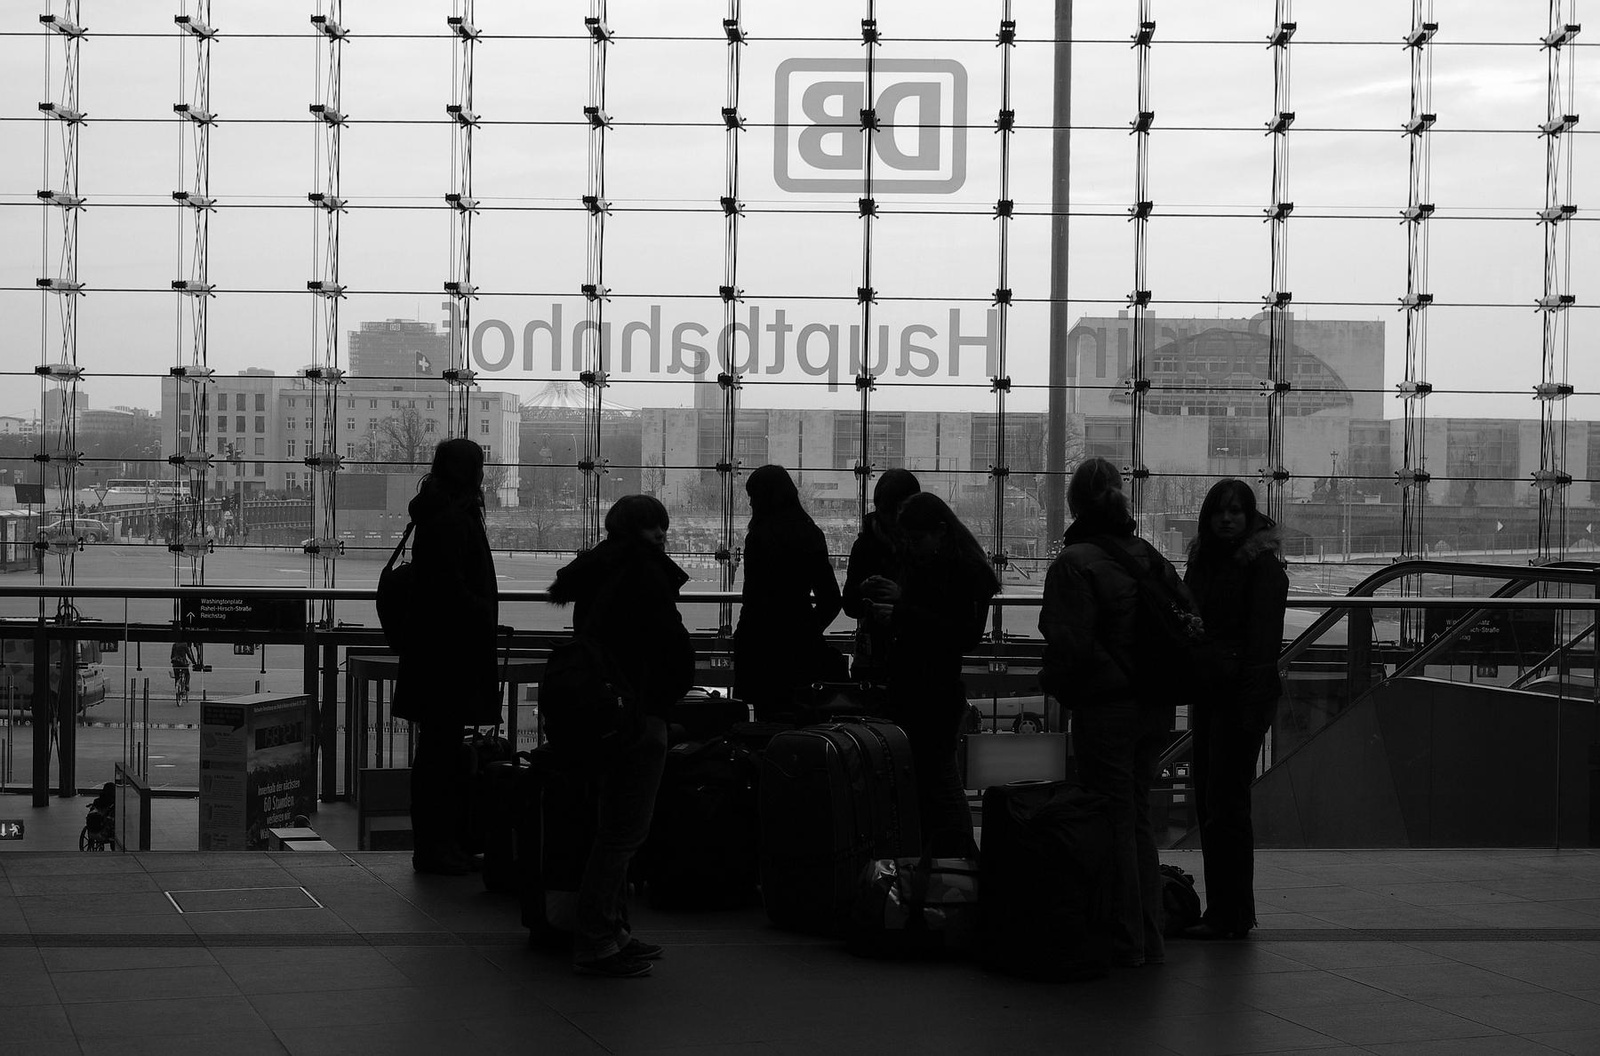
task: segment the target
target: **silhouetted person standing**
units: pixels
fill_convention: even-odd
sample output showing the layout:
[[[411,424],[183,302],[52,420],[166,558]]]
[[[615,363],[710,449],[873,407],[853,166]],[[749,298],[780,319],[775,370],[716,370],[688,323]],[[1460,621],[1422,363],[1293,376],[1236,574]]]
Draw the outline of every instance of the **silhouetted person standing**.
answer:
[[[1063,537],[1064,546],[1047,573],[1039,625],[1046,642],[1040,683],[1072,711],[1073,740],[1081,785],[1108,798],[1111,815],[1115,888],[1112,910],[1112,963],[1129,968],[1164,960],[1161,880],[1149,809],[1150,787],[1174,721],[1176,700],[1141,699],[1134,682],[1138,665],[1152,660],[1139,649],[1137,619],[1140,586],[1133,573],[1109,548],[1113,547],[1143,568],[1143,576],[1159,575],[1175,597],[1187,595],[1169,561],[1138,536],[1117,468],[1104,458],[1088,458],[1076,468],[1068,485],[1068,505],[1074,519]]]
[[[744,573],[740,616],[734,639],[735,667],[734,697],[753,706],[757,720],[768,721],[796,711],[796,699],[812,682],[838,680],[846,674],[843,656],[826,643],[823,634],[840,611],[840,594],[823,534],[802,506],[797,487],[784,466],[768,464],[756,469],[745,483],[752,514],[745,540],[743,563]]]
[[[939,857],[973,857],[976,853],[970,814],[956,756],[968,704],[961,676],[962,657],[982,641],[991,600],[1001,587],[984,550],[942,499],[928,492],[910,496],[900,508],[899,527],[903,531],[907,566],[904,588],[891,584],[874,606],[887,618],[893,637],[888,676],[888,716],[905,730],[914,756],[925,850]]]
[[[1253,889],[1253,829],[1250,788],[1266,730],[1270,728],[1283,690],[1277,663],[1282,644],[1288,584],[1276,523],[1258,511],[1254,492],[1245,481],[1229,479],[1212,486],[1201,506],[1197,534],[1191,545],[1185,580],[1196,599],[1207,631],[1210,666],[1191,705],[1196,803],[1203,852],[1207,907],[1200,923],[1184,931],[1186,936],[1199,939],[1242,938],[1256,923]]]
[[[873,493],[873,511],[867,514],[862,528],[850,551],[842,597],[844,613],[858,621],[856,652],[851,670],[851,677],[864,682],[886,681],[888,660],[892,639],[887,620],[880,616],[873,603],[882,600],[888,585],[904,585],[904,558],[901,552],[901,533],[897,520],[900,507],[909,497],[921,491],[918,479],[909,470],[894,468],[885,471],[879,478]]]
[[[458,838],[467,816],[466,772],[461,763],[463,727],[496,724],[501,721],[496,654],[498,600],[494,564],[485,526],[483,507],[484,456],[481,446],[466,438],[453,438],[438,443],[430,469],[408,509],[416,530],[411,549],[420,609],[429,623],[415,649],[400,652],[393,715],[417,723],[411,786],[415,870],[427,873],[460,874],[470,870],[472,862]]]
[[[600,786],[596,837],[580,885],[573,965],[580,973],[619,977],[649,975],[650,961],[662,956],[663,948],[632,935],[627,903],[628,864],[648,833],[666,754],[668,710],[693,685],[694,649],[677,607],[678,592],[689,577],[664,551],[670,516],[654,496],[630,495],[617,500],[605,517],[606,539],[562,568],[549,590],[550,601],[559,605],[574,604],[573,628],[602,642],[632,696],[638,715],[637,736],[619,749],[598,771]]]

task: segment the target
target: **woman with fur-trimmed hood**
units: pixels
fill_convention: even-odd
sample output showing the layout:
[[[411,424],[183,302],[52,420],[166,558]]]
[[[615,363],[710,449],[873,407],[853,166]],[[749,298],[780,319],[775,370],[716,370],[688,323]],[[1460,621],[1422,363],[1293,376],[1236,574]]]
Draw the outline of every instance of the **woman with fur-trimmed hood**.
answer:
[[[1194,736],[1194,781],[1203,852],[1208,906],[1201,922],[1185,932],[1191,938],[1241,938],[1256,924],[1253,891],[1253,832],[1250,787],[1266,730],[1271,726],[1283,689],[1277,663],[1282,644],[1288,583],[1276,523],[1258,511],[1254,491],[1242,480],[1228,479],[1213,485],[1200,508],[1197,534],[1190,547],[1185,582],[1196,599],[1206,630],[1212,663],[1189,717]]]

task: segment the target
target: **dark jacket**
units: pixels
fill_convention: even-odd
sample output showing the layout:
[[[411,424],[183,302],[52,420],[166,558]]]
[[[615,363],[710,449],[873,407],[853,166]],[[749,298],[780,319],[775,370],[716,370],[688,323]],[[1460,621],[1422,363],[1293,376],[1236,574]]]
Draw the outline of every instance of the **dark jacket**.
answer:
[[[498,604],[494,565],[481,509],[474,498],[445,496],[440,490],[426,488],[409,503],[409,513],[416,526],[411,548],[421,611],[426,614],[425,647],[411,655],[401,653],[393,710],[395,717],[424,722],[447,722],[462,725],[488,725],[501,722],[497,642]]]
[[[1281,541],[1275,525],[1259,524],[1236,546],[1191,554],[1184,580],[1196,599],[1207,633],[1208,649],[1213,655],[1220,690],[1245,706],[1276,701],[1284,692],[1277,664],[1282,645],[1288,582],[1281,553]]]
[[[819,680],[840,679],[845,659],[824,641],[824,632],[840,611],[840,593],[823,534],[807,517],[804,521],[767,529],[753,523],[745,541],[741,609],[735,639],[736,696],[754,704],[757,694],[791,696],[792,689]]]
[[[862,582],[874,576],[880,576],[905,586],[905,570],[900,556],[883,527],[879,515],[874,511],[866,515],[864,527],[853,544],[849,556],[841,600],[843,613],[862,622],[861,628],[867,640],[858,647],[858,677],[873,679],[885,677],[892,644],[892,634],[886,621],[878,620],[861,589]]]
[[[993,574],[986,566],[970,567],[959,561],[935,559],[907,565],[901,598],[895,605],[889,629],[894,639],[887,673],[892,717],[904,725],[924,717],[946,720],[966,705],[961,678],[962,658],[982,642],[991,600],[999,588]]]
[[[1171,564],[1154,547],[1125,529],[1117,534],[1099,531],[1079,520],[1064,534],[1064,546],[1047,571],[1039,627],[1045,641],[1040,685],[1068,707],[1084,707],[1107,701],[1132,699],[1135,695],[1130,673],[1137,669],[1141,656],[1136,640],[1138,586],[1131,572],[1098,544],[1101,540],[1123,549],[1148,571],[1156,569],[1178,596],[1188,595]]]
[[[606,646],[634,694],[643,713],[665,718],[673,704],[693,686],[695,652],[677,606],[678,592],[690,577],[663,552],[640,541],[607,539],[560,569],[548,592],[555,604],[574,604],[573,625],[576,632],[593,635]]]

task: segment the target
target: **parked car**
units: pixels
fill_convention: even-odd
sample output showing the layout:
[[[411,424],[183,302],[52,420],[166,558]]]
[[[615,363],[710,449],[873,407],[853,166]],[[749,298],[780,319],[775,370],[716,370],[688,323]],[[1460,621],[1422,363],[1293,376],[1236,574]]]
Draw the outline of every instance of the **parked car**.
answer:
[[[81,517],[71,521],[61,520],[44,526],[41,530],[47,539],[62,537],[73,537],[80,538],[87,542],[104,542],[111,538],[110,527],[103,521]]]
[[[31,627],[25,624],[0,624],[0,705],[28,707],[34,692],[35,639]],[[80,717],[91,707],[103,701],[107,697],[108,681],[102,666],[102,653],[98,642],[81,638],[76,640],[75,693],[78,713]],[[63,652],[62,641],[53,639],[49,646],[48,673],[50,694],[54,698],[59,692]]]

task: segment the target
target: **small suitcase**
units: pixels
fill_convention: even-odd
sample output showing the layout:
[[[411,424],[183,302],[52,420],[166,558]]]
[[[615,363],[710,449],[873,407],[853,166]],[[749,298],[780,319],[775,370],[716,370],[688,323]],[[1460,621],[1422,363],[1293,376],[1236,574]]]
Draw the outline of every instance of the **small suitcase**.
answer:
[[[1074,981],[1104,976],[1109,970],[1112,887],[1112,828],[1107,798],[1065,782],[1029,781],[989,787],[984,795],[979,885],[983,896],[979,907],[980,953],[994,969],[1047,981]]]
[[[909,743],[900,727],[874,718],[861,721],[807,727],[776,734],[763,756],[760,789],[761,856],[760,867],[763,900],[770,920],[782,927],[823,934],[840,931],[848,920],[862,869],[876,859],[916,856],[922,852],[915,775]]]
[[[528,802],[519,829],[523,834],[518,844],[529,852],[519,855],[517,869],[522,924],[530,930],[530,943],[560,940],[575,930],[578,893],[597,829],[598,783],[586,772],[569,766],[547,746],[529,753]]]
[[[729,908],[753,904],[757,894],[759,834],[759,805],[757,795],[759,757],[747,747],[724,737],[704,742],[685,742],[668,749],[649,836],[636,861],[652,905],[662,908]]]
[[[668,717],[669,727],[681,727],[682,735],[681,740],[702,742],[726,735],[734,724],[750,720],[749,709],[742,701],[723,695],[719,690],[709,690],[696,687],[672,705]]]

